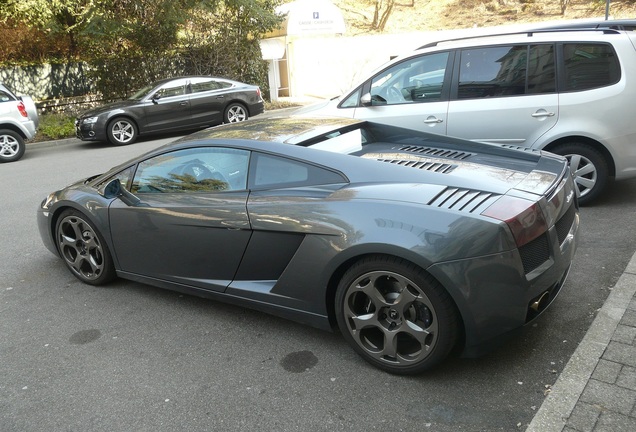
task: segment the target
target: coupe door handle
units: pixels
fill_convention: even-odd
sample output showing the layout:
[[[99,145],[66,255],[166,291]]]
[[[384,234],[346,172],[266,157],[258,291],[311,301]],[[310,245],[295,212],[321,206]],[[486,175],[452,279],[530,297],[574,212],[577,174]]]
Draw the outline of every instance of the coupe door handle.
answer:
[[[435,124],[442,123],[443,121],[442,119],[438,119],[438,118],[433,116],[431,117],[430,117],[425,120],[424,121],[425,124]]]
[[[555,116],[555,113],[553,112],[548,112],[544,110],[540,110],[532,114],[532,117],[536,118],[551,117]]]
[[[183,101],[179,103],[181,104],[179,105],[184,106],[188,104],[188,103],[187,101]]]

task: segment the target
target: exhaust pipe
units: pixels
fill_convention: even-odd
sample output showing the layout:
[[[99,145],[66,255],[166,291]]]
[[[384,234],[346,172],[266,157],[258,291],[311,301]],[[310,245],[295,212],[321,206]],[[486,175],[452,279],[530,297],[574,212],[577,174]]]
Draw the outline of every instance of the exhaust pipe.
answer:
[[[530,309],[534,310],[535,312],[539,312],[542,308],[542,304],[545,299],[546,301],[549,296],[549,292],[547,291],[540,295],[538,299],[530,304]]]

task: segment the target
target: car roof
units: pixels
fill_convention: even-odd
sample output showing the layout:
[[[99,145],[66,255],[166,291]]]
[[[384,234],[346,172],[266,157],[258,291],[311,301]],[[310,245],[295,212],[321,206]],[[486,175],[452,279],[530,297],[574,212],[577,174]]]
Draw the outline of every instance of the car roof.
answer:
[[[344,127],[359,125],[365,121],[348,118],[314,117],[287,116],[251,119],[245,122],[225,124],[203,130],[184,137],[174,142],[216,139],[220,138],[227,139],[245,139],[261,141],[270,141],[295,145],[324,135],[336,130],[340,130]]]
[[[529,37],[534,39],[538,42],[544,42],[556,40],[598,40],[600,35],[615,34],[625,33],[623,31],[611,28],[589,28],[591,27],[573,28],[563,27],[547,28],[537,27],[537,28],[487,34],[470,35],[461,37],[437,40],[418,47],[415,51],[426,50],[431,48],[444,47],[448,46],[453,48],[466,46],[481,45],[496,42],[505,42],[509,43],[524,42],[528,42]]]

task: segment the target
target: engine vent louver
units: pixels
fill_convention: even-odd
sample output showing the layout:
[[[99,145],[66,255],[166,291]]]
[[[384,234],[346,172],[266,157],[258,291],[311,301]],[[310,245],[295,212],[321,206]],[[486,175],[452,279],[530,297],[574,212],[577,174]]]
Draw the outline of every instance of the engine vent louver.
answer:
[[[529,153],[540,153],[541,151],[537,149],[526,147],[513,145],[503,144],[502,143],[501,147],[514,150],[523,151]]]
[[[427,161],[410,160],[398,159],[378,159],[379,161],[409,167],[441,173],[449,173],[455,169],[457,165],[446,164],[442,163],[438,163]]]
[[[441,149],[429,147],[415,146],[404,146],[399,149],[401,151],[422,154],[429,156],[461,160],[465,159],[473,155],[472,153],[460,151],[456,151],[445,149]]]
[[[428,203],[429,205],[459,211],[471,213],[480,213],[484,210],[500,197],[500,195],[474,190],[458,188],[447,188]]]

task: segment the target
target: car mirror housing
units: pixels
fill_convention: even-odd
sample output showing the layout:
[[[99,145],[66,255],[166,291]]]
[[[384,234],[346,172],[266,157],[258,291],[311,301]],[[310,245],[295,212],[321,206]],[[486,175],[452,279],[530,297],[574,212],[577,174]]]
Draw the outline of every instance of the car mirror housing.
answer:
[[[131,206],[139,206],[141,202],[139,198],[124,188],[121,184],[120,180],[116,178],[112,180],[106,185],[104,189],[103,196],[108,199],[118,198],[122,200],[126,205]]]

